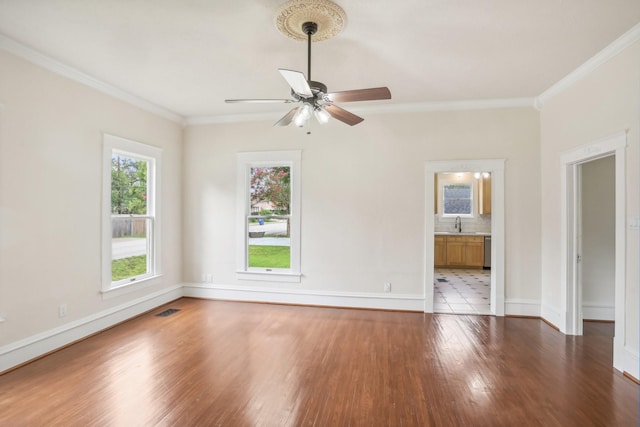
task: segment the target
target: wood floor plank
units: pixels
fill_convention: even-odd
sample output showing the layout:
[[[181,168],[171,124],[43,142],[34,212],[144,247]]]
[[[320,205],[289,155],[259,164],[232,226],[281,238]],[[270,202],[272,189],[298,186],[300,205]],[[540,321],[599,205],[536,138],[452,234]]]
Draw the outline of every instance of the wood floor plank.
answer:
[[[0,426],[399,426],[638,426],[638,386],[612,368],[612,338],[603,328],[582,337],[566,337],[539,320],[530,319],[338,309],[212,301],[184,298],[57,352],[0,377]],[[181,309],[169,317],[153,316],[169,306]]]

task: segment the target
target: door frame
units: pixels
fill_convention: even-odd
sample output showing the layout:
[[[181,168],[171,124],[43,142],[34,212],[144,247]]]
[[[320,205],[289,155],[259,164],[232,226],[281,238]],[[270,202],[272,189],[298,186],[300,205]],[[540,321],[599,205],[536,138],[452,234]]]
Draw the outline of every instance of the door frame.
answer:
[[[425,163],[425,217],[424,278],[424,313],[433,313],[434,299],[434,234],[435,230],[434,211],[434,181],[436,173],[457,172],[491,172],[492,213],[491,220],[491,291],[490,306],[491,314],[497,316],[505,316],[505,294],[504,277],[505,267],[504,263],[505,255],[505,204],[504,173],[505,159],[487,159],[485,160],[467,160],[429,161]]]
[[[562,306],[566,312],[561,318],[560,331],[568,335],[582,335],[581,281],[580,283],[578,256],[580,248],[579,234],[580,172],[580,165],[604,157],[615,155],[615,303],[614,368],[621,370],[624,350],[625,324],[626,248],[625,228],[626,204],[626,159],[627,131],[625,130],[569,150],[561,154],[561,269],[560,274]]]

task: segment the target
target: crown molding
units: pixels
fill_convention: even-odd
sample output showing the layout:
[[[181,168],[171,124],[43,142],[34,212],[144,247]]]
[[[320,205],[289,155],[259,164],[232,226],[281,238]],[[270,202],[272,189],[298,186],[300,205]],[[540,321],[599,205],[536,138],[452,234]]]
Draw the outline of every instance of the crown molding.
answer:
[[[370,114],[393,113],[435,112],[442,111],[482,110],[489,109],[518,108],[526,107],[534,108],[534,98],[503,98],[501,99],[489,99],[427,102],[396,104],[381,104],[365,106],[353,109],[354,112],[365,112]]]
[[[640,41],[640,22],[594,56],[535,98],[514,98],[413,103],[397,104],[385,104],[352,108],[351,111],[372,114],[426,112],[531,107],[541,110],[545,104],[553,98],[589,75],[595,70],[636,42]],[[277,120],[283,113],[265,113],[184,117],[165,108],[138,97],[93,77],[22,44],[0,33],[0,48],[10,53],[53,72],[78,82],[154,114],[185,126],[192,125],[249,122],[256,121]],[[5,107],[0,103],[0,112]]]
[[[186,126],[193,125],[212,124],[233,123],[267,121],[271,120],[276,121],[286,113],[286,109],[281,112],[255,113],[224,115],[196,116],[186,116],[185,123]]]
[[[138,97],[116,87],[95,78],[78,70],[22,44],[4,35],[0,34],[0,49],[8,52],[14,55],[53,72],[80,83],[154,114],[180,124],[184,125],[185,120],[182,116],[146,100]]]
[[[476,110],[511,108],[534,108],[534,98],[507,98],[503,99],[470,100],[460,101],[429,102],[419,103],[387,104],[353,107],[348,110],[355,113],[374,114],[382,114],[428,112],[449,111]],[[226,123],[251,122],[258,121],[277,120],[283,116],[286,111],[280,112],[246,114],[199,116],[190,116],[185,119],[185,125],[219,124]]]
[[[566,76],[554,84],[535,99],[535,108],[539,110],[551,99],[583,79],[589,75],[599,67],[613,58],[630,46],[640,40],[640,23],[637,24],[624,34],[577,68]]]

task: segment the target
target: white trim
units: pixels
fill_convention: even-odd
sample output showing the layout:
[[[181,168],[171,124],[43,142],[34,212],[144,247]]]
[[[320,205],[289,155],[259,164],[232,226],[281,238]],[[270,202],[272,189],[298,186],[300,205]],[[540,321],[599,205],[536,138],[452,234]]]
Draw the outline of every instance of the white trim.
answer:
[[[92,88],[146,111],[177,123],[183,125],[185,124],[185,120],[182,116],[156,104],[143,99],[91,76],[22,44],[4,35],[0,34],[0,49],[4,50],[14,55],[55,73]]]
[[[535,98],[505,98],[503,99],[467,100],[455,101],[433,102],[403,103],[405,104],[382,104],[366,106],[358,106],[349,109],[354,113],[371,114],[382,114],[447,111],[477,110],[511,108],[521,108],[523,107],[534,108],[535,102]],[[206,116],[190,116],[185,119],[186,126],[192,125],[213,124],[262,121],[276,121],[281,118],[285,111],[278,112]]]
[[[541,313],[540,317],[549,323],[555,326],[559,329],[562,322],[562,310],[559,308],[546,305],[543,302],[541,305]]]
[[[349,293],[325,291],[291,290],[287,289],[247,287],[231,285],[223,285],[184,283],[183,293],[185,297],[239,301],[291,304],[351,308],[384,309],[406,311],[423,311],[424,299],[423,295],[403,294],[392,295],[386,294]]]
[[[626,146],[626,142],[627,130],[622,130],[594,141],[562,152],[561,155],[561,160],[563,164],[576,163],[582,163],[602,157],[613,154],[616,149]]]
[[[300,283],[302,275],[298,273],[287,273],[259,271],[237,271],[236,275],[239,280],[246,280],[269,281],[273,282],[294,283]]]
[[[153,283],[152,279],[159,278],[162,274],[162,225],[161,216],[162,206],[161,202],[162,152],[161,148],[133,141],[104,133],[103,137],[102,204],[102,239],[101,246],[102,272],[101,276],[102,280],[101,291],[106,298],[106,293],[114,291],[116,296],[126,292],[124,288],[139,289]],[[147,172],[148,192],[147,199],[151,211],[147,214],[154,217],[151,241],[151,247],[149,251],[152,257],[151,264],[152,271],[147,275],[138,277],[138,281],[127,283],[120,283],[114,284],[111,280],[112,276],[111,267],[112,263],[111,242],[111,159],[114,151],[132,155],[132,157],[147,159],[150,166]]]
[[[236,181],[236,262],[237,278],[244,280],[269,281],[295,282],[300,282],[301,270],[300,251],[301,245],[300,237],[301,229],[301,172],[302,150],[288,150],[286,151],[271,151],[237,152]],[[290,269],[282,270],[275,269],[271,272],[247,268],[247,218],[250,214],[250,202],[248,197],[250,174],[249,169],[253,166],[289,166],[291,171],[290,183],[291,187],[290,214]]]
[[[102,300],[107,300],[131,293],[152,286],[160,284],[163,276],[162,274],[155,274],[157,275],[150,276],[140,279],[139,279],[132,283],[128,283],[124,285],[116,286],[112,288],[107,289],[103,289],[100,291],[102,295]]]
[[[15,342],[0,347],[0,373],[82,339],[167,303],[182,297],[182,285],[176,285],[117,306],[48,330]]]
[[[627,346],[623,346],[620,352],[621,353],[619,358],[620,362],[620,366],[619,370],[623,372],[627,372],[637,379],[640,378],[639,372],[640,368],[639,366],[640,360],[638,352],[631,348]],[[615,337],[614,342],[615,344]]]
[[[566,76],[554,84],[535,99],[535,108],[540,109],[550,100],[583,79],[588,76],[599,67],[609,61],[634,43],[640,40],[640,24],[637,24],[624,34],[570,73]]]
[[[539,300],[517,299],[510,299],[505,301],[505,315],[521,316],[540,317],[541,315],[541,305]]]
[[[615,321],[615,307],[612,305],[604,305],[596,303],[588,302],[583,302],[582,307],[582,318],[585,320],[592,320],[611,321]]]
[[[491,314],[498,316],[505,316],[505,284],[504,280],[505,262],[505,183],[504,177],[505,159],[500,159],[470,160],[432,161],[425,162],[425,236],[423,252],[425,262],[424,266],[425,312],[433,313],[434,284],[434,256],[433,252],[435,227],[434,220],[434,177],[436,173],[453,172],[490,172],[492,177],[491,183],[492,187],[491,249],[492,253],[491,262]]]
[[[579,182],[577,172],[579,165],[586,162],[611,155],[615,156],[615,292],[615,330],[613,367],[619,370],[624,370],[623,362],[626,330],[626,306],[625,302],[626,282],[626,159],[627,131],[624,130],[566,151],[561,154],[561,219],[560,236],[561,252],[559,285],[561,290],[561,304],[564,310],[557,325],[563,333],[570,335],[582,335],[582,308],[580,284],[577,275],[576,247],[577,186]]]

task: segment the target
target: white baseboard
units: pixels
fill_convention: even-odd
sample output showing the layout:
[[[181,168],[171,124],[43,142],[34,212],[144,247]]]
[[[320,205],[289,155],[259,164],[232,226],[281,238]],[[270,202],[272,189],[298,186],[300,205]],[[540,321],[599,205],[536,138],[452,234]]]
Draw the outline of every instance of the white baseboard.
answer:
[[[566,325],[564,321],[560,310],[556,308],[543,304],[541,304],[541,312],[540,317],[556,327],[561,331],[566,331]]]
[[[584,302],[582,309],[583,315],[583,319],[588,320],[592,320],[615,321],[615,308],[613,305],[607,306],[592,303]]]
[[[411,294],[366,294],[258,288],[205,284],[186,283],[168,288],[109,309],[0,347],[0,373],[86,337],[181,297],[274,303],[394,310],[423,312],[424,308],[424,296]],[[508,315],[540,317],[559,327],[562,325],[560,312],[553,307],[542,305],[536,300],[516,300],[505,301],[505,313]],[[614,367],[621,371],[625,371],[636,378],[640,378],[638,352],[614,340]]]
[[[536,300],[518,299],[511,299],[506,301],[505,302],[505,315],[517,316],[536,317],[541,317],[541,306],[540,301]]]
[[[397,310],[406,311],[424,311],[424,296],[420,295],[368,294],[347,293],[323,291],[310,291],[283,289],[245,287],[227,285],[201,284],[186,283],[183,287],[183,296],[188,297],[237,301],[242,301],[322,306],[360,308]]]
[[[640,380],[639,367],[640,360],[638,351],[631,348],[623,344],[623,340],[616,337],[614,337],[614,368],[622,372],[626,372],[635,378]]]
[[[174,300],[182,297],[182,287],[178,285],[142,297],[92,315],[88,316],[9,344],[4,346],[0,347],[0,373],[60,348],[150,310]]]

